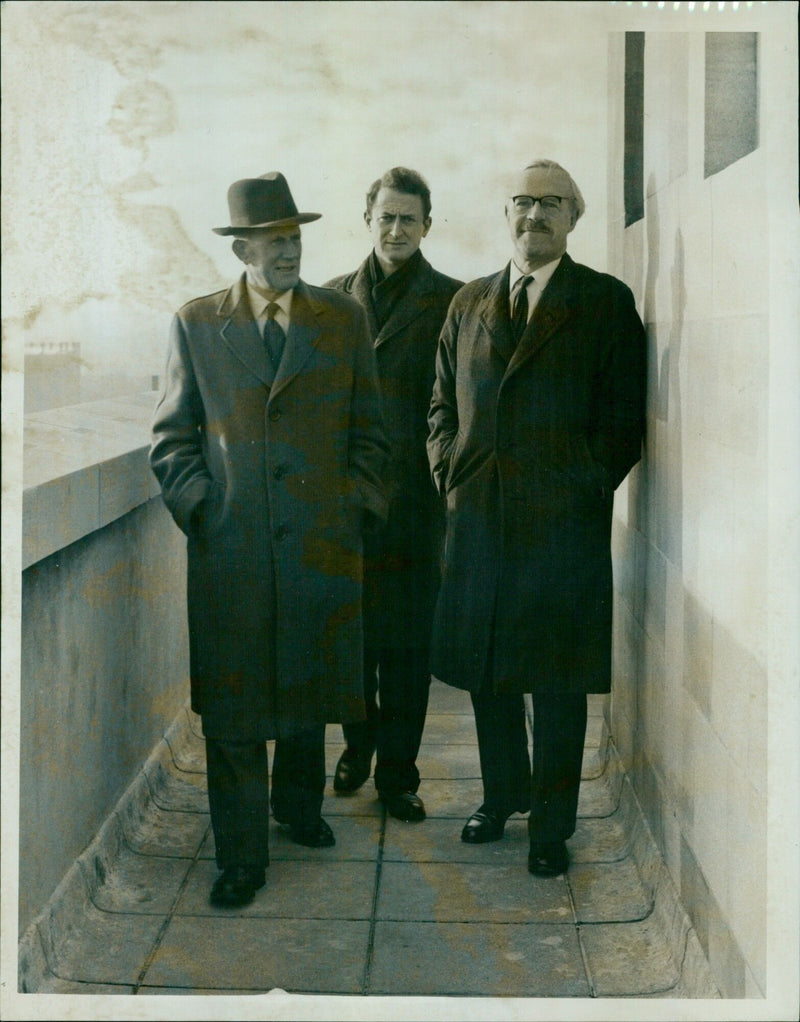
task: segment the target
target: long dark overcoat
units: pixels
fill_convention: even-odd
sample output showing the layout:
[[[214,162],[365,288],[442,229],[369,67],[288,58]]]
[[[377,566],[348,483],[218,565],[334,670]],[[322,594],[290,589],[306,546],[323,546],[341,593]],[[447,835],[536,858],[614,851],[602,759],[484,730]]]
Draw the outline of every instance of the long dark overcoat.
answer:
[[[509,269],[466,285],[454,299],[439,344],[436,381],[430,412],[429,456],[432,474],[447,501],[447,525],[442,583],[435,615],[432,657],[432,674],[455,686],[475,691],[481,686],[489,663],[495,692],[569,691],[606,692],[610,689],[612,590],[610,535],[613,492],[640,456],[644,422],[646,376],[644,332],[630,291],[621,281],[578,264],[565,255],[544,291],[516,350],[512,339],[508,303]]]
[[[367,644],[374,648],[427,649],[438,582],[444,523],[444,503],[432,483],[426,453],[427,417],[435,375],[436,348],[449,304],[462,283],[436,271],[420,254],[418,267],[384,325],[378,328],[371,296],[371,278],[368,258],[355,272],[333,279],[326,285],[353,295],[366,310],[377,360],[386,429],[391,451],[386,477],[390,503],[388,521],[383,528],[366,537],[364,605]]]
[[[374,355],[363,311],[356,301],[333,291],[299,284],[295,290],[283,358],[275,374],[254,320],[243,276],[232,288],[188,303],[172,321],[165,389],[155,412],[151,460],[168,508],[188,539],[188,598],[192,708],[202,715],[205,736],[230,740],[262,740],[307,724],[363,718],[362,521],[366,510],[382,519],[387,511],[381,476],[387,454]]]

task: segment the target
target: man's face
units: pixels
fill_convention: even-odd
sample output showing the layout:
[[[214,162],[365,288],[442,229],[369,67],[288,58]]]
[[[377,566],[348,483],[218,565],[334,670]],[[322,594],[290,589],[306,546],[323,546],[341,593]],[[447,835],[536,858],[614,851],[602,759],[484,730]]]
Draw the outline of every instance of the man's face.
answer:
[[[422,238],[427,235],[432,220],[424,217],[422,198],[418,195],[407,194],[382,186],[377,194],[370,213],[365,213],[365,220],[369,229],[379,261],[393,269],[400,268],[419,248]]]
[[[268,291],[283,292],[295,287],[299,280],[302,245],[300,227],[295,225],[271,228],[253,232],[241,240],[241,246],[235,249],[240,259],[247,264],[248,277],[254,285]]]
[[[557,258],[565,252],[567,247],[567,236],[574,227],[576,218],[569,179],[560,172],[538,168],[526,172],[515,184],[513,192],[506,205],[506,216],[514,248],[515,261],[520,269],[533,270]],[[545,200],[531,203],[530,199]]]

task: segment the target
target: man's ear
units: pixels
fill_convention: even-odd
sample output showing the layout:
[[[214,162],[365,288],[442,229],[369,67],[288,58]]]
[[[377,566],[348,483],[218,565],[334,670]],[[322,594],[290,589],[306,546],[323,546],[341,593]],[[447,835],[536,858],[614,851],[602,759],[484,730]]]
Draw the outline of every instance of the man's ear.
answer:
[[[426,237],[430,229],[432,222],[432,218],[429,216],[423,220],[423,225],[422,238]]]
[[[248,261],[247,257],[248,247],[246,240],[242,238],[236,238],[232,244],[232,250],[239,260],[246,264]]]
[[[364,221],[368,229],[371,227],[371,215],[369,211],[365,211],[363,215]]]

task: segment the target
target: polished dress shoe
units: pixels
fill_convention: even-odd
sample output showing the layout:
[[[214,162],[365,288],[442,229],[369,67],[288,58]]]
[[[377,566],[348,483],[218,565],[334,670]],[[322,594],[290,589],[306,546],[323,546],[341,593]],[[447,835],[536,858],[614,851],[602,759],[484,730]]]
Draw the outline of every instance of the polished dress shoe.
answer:
[[[388,813],[393,817],[404,822],[419,822],[425,819],[426,815],[424,805],[420,797],[414,793],[409,791],[394,793],[381,793],[380,797]]]
[[[371,752],[368,756],[346,748],[340,757],[335,770],[333,781],[333,789],[338,793],[352,793],[359,789],[370,776],[372,756]]]
[[[246,905],[253,901],[256,891],[265,886],[265,871],[263,867],[253,867],[237,865],[226,867],[213,884],[210,896],[210,903],[215,906],[232,908]]]
[[[499,840],[503,837],[505,824],[511,813],[515,811],[523,813],[528,811],[528,806],[503,813],[484,803],[468,820],[461,833],[461,840],[466,843],[486,843]]]
[[[566,872],[569,864],[569,857],[564,840],[531,846],[528,858],[528,870],[534,875],[541,877],[554,877]]]
[[[329,825],[321,816],[310,822],[290,824],[289,834],[292,841],[303,846],[314,848],[330,847],[335,845],[335,837]]]

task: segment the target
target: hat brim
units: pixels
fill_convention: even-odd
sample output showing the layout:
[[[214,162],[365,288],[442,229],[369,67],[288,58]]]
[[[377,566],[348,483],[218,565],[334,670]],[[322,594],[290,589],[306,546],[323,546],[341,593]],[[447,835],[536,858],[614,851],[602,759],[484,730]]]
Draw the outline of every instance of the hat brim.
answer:
[[[212,228],[212,232],[225,236],[247,234],[256,231],[263,230],[269,228],[305,224],[320,219],[323,214],[315,213],[299,213],[296,216],[254,225],[240,226],[232,226],[216,228]]]

